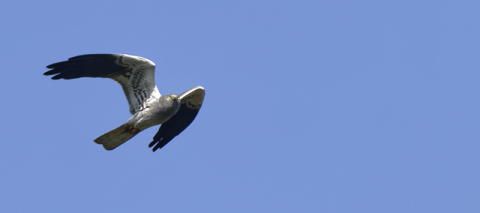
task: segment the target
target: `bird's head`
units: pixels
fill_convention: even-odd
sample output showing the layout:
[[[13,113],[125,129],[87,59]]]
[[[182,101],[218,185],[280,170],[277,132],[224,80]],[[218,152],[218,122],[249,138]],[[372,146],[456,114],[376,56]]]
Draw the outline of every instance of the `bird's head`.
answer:
[[[162,103],[163,107],[166,108],[173,110],[174,110],[174,114],[173,112],[174,115],[178,110],[180,108],[181,102],[176,94],[168,94],[170,95],[165,95],[160,97],[160,103]]]
[[[151,103],[150,107],[149,108],[149,114],[155,117],[157,123],[162,123],[166,121],[176,114],[180,108],[181,104],[181,102],[177,95],[173,94],[169,94],[171,95],[164,95],[160,96],[159,100]]]
[[[171,99],[175,100],[179,98],[178,97],[176,94],[169,94],[168,96],[167,94],[167,99],[171,100],[169,99]]]

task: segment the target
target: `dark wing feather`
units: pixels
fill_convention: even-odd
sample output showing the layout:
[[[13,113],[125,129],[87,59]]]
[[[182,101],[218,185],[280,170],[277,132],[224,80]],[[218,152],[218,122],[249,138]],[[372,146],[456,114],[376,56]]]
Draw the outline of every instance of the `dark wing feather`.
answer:
[[[160,95],[154,81],[155,64],[149,60],[141,57],[122,54],[89,54],[70,58],[66,61],[56,63],[46,66],[51,70],[44,73],[44,75],[54,75],[51,79],[72,79],[84,77],[93,77],[110,78],[116,81],[121,85],[128,102],[129,103],[130,113],[135,114],[142,106],[145,100],[151,97],[158,98]]]
[[[111,78],[115,76],[132,70],[130,67],[123,66],[116,63],[120,55],[116,54],[89,54],[87,55],[83,55],[70,58],[66,61],[55,63],[47,66],[48,69],[53,69],[49,71],[44,73],[44,75],[56,75],[51,78],[53,79],[71,79],[83,77],[98,77]]]
[[[203,87],[199,86],[187,91],[178,96],[181,101],[181,106],[177,113],[173,116],[166,122],[162,124],[159,130],[148,147],[153,147],[153,152],[163,147],[175,137],[188,127],[193,121],[198,113],[201,107],[205,95],[205,91]]]

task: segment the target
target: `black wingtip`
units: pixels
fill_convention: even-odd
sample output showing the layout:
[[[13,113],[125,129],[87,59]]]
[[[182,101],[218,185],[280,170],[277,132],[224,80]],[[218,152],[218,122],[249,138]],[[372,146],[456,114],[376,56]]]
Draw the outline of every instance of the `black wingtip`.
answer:
[[[45,75],[52,75],[58,73],[54,70],[49,70],[51,71],[48,71],[42,74]]]
[[[50,78],[53,80],[57,80],[62,78],[62,77],[61,73],[60,75],[58,71],[54,70],[51,70],[42,74],[46,76],[55,75]]]
[[[112,76],[112,74],[124,72],[131,68],[117,64],[116,62],[119,55],[113,54],[87,54],[73,57],[68,59],[67,61],[63,61],[51,64],[45,67],[50,71],[45,72],[44,75],[56,75],[51,79],[72,79],[84,77],[97,77],[108,78]]]
[[[54,76],[50,79],[54,80],[58,80],[63,78],[59,76],[61,75],[57,75],[55,76]]]
[[[154,152],[158,149],[161,148],[163,148],[155,144],[159,143],[159,141],[155,140],[153,141],[149,144],[149,148],[152,148],[153,147],[152,151]]]

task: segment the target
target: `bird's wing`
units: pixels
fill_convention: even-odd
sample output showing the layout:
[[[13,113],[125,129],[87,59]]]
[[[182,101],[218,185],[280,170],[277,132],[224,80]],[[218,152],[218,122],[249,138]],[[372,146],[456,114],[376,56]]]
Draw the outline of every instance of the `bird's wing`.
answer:
[[[148,147],[153,147],[153,151],[163,147],[170,141],[184,130],[192,123],[200,109],[204,100],[205,92],[204,88],[200,86],[197,86],[179,95],[179,99],[181,100],[181,104],[180,108],[176,114],[172,116],[169,120],[162,124],[159,130]]]
[[[110,78],[118,82],[122,87],[129,104],[130,113],[135,114],[142,106],[145,100],[151,97],[156,98],[160,97],[160,95],[154,81],[155,65],[152,61],[141,57],[123,54],[88,54],[70,58],[66,61],[55,63],[46,67],[52,70],[43,73],[46,75],[54,75],[51,79],[72,79],[84,77],[95,77]]]

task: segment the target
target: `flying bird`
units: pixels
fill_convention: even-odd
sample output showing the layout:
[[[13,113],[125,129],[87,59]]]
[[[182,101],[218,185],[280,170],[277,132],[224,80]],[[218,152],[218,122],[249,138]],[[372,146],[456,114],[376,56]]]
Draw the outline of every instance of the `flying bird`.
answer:
[[[106,150],[112,150],[124,143],[142,131],[150,127],[161,124],[160,128],[149,145],[155,151],[163,147],[192,123],[199,111],[203,103],[205,92],[204,88],[200,86],[195,87],[180,94],[161,95],[155,83],[154,77],[155,71],[155,64],[151,61],[142,57],[123,54],[88,54],[70,58],[66,61],[55,63],[47,66],[50,70],[44,73],[44,75],[54,75],[51,79],[72,79],[84,77],[93,77],[108,78],[112,79],[120,84],[127,99],[129,106],[129,111],[133,115],[127,122],[94,140],[97,144],[102,144]]]

